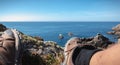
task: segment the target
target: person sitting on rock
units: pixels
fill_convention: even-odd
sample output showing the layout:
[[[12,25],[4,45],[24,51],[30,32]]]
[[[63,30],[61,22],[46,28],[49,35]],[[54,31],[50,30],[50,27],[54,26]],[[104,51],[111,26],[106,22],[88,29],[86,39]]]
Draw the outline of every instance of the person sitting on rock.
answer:
[[[65,54],[65,58],[64,65],[120,65],[120,61],[119,63],[120,58],[119,53],[120,55],[120,44],[116,44],[111,47],[104,50],[100,49],[97,48],[91,45],[87,44],[80,44],[80,40],[81,42],[80,38],[74,37],[76,38],[70,38],[72,39],[68,40],[65,46],[64,52]],[[21,65],[21,55],[22,57],[21,53],[22,54],[21,52],[22,48],[21,41],[21,37],[19,33],[19,32],[14,29],[9,29],[7,30],[1,35],[0,40],[0,65]]]
[[[89,44],[80,44],[81,39],[76,37],[73,37],[75,38],[70,38],[72,39],[68,40],[65,46],[64,52],[65,58],[63,65],[120,65],[120,60],[119,62],[120,58],[120,55],[119,57],[120,51],[120,45],[118,41],[118,44],[115,44],[109,48],[105,49],[106,50],[96,48],[96,47]]]

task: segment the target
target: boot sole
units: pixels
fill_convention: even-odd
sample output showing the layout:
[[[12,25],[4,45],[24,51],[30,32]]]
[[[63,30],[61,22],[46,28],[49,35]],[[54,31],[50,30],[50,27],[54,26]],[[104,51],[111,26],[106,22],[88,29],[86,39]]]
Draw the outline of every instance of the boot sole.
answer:
[[[21,43],[21,37],[18,31],[14,29],[11,29],[12,33],[13,32],[15,39],[15,65],[20,65],[20,58],[21,60],[20,56],[21,57],[20,53],[22,48]]]

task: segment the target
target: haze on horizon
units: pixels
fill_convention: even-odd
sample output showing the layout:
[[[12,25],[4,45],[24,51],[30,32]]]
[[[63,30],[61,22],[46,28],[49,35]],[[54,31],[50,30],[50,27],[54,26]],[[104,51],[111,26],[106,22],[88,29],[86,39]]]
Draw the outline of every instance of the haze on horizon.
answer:
[[[0,22],[11,21],[120,21],[120,0],[0,0]]]

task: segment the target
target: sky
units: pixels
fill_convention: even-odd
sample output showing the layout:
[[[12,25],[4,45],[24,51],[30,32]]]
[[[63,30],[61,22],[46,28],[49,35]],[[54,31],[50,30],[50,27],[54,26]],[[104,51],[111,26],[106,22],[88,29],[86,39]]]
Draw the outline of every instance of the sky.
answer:
[[[0,0],[0,21],[4,22],[5,21],[120,21],[120,0]]]

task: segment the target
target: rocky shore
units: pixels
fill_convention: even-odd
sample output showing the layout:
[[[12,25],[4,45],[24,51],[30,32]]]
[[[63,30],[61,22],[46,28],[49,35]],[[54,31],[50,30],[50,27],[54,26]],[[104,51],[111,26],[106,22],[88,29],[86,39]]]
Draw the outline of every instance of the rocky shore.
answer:
[[[112,31],[107,32],[108,34],[113,35],[116,39],[117,37],[119,44],[120,42],[120,24],[119,24],[115,26],[111,29]]]
[[[22,65],[61,65],[62,61],[63,63],[64,57],[63,50],[64,48],[58,45],[56,42],[52,41],[44,41],[44,39],[40,37],[37,37],[29,36],[21,32],[22,37],[23,53],[22,61]],[[95,35],[97,36],[86,38],[81,38],[81,41],[78,43],[83,44],[91,44],[97,47],[102,48],[106,48],[114,43],[115,42],[111,42],[109,39],[110,38],[106,38],[104,35],[100,34]],[[7,29],[7,27],[1,24],[0,25],[0,32],[1,32]],[[115,30],[120,32],[120,28],[120,27],[117,26],[112,30]],[[115,29],[116,27],[119,28],[119,30],[117,29]]]
[[[120,37],[120,24],[119,24],[112,28],[112,31],[108,32],[106,33],[117,36],[118,40]]]

